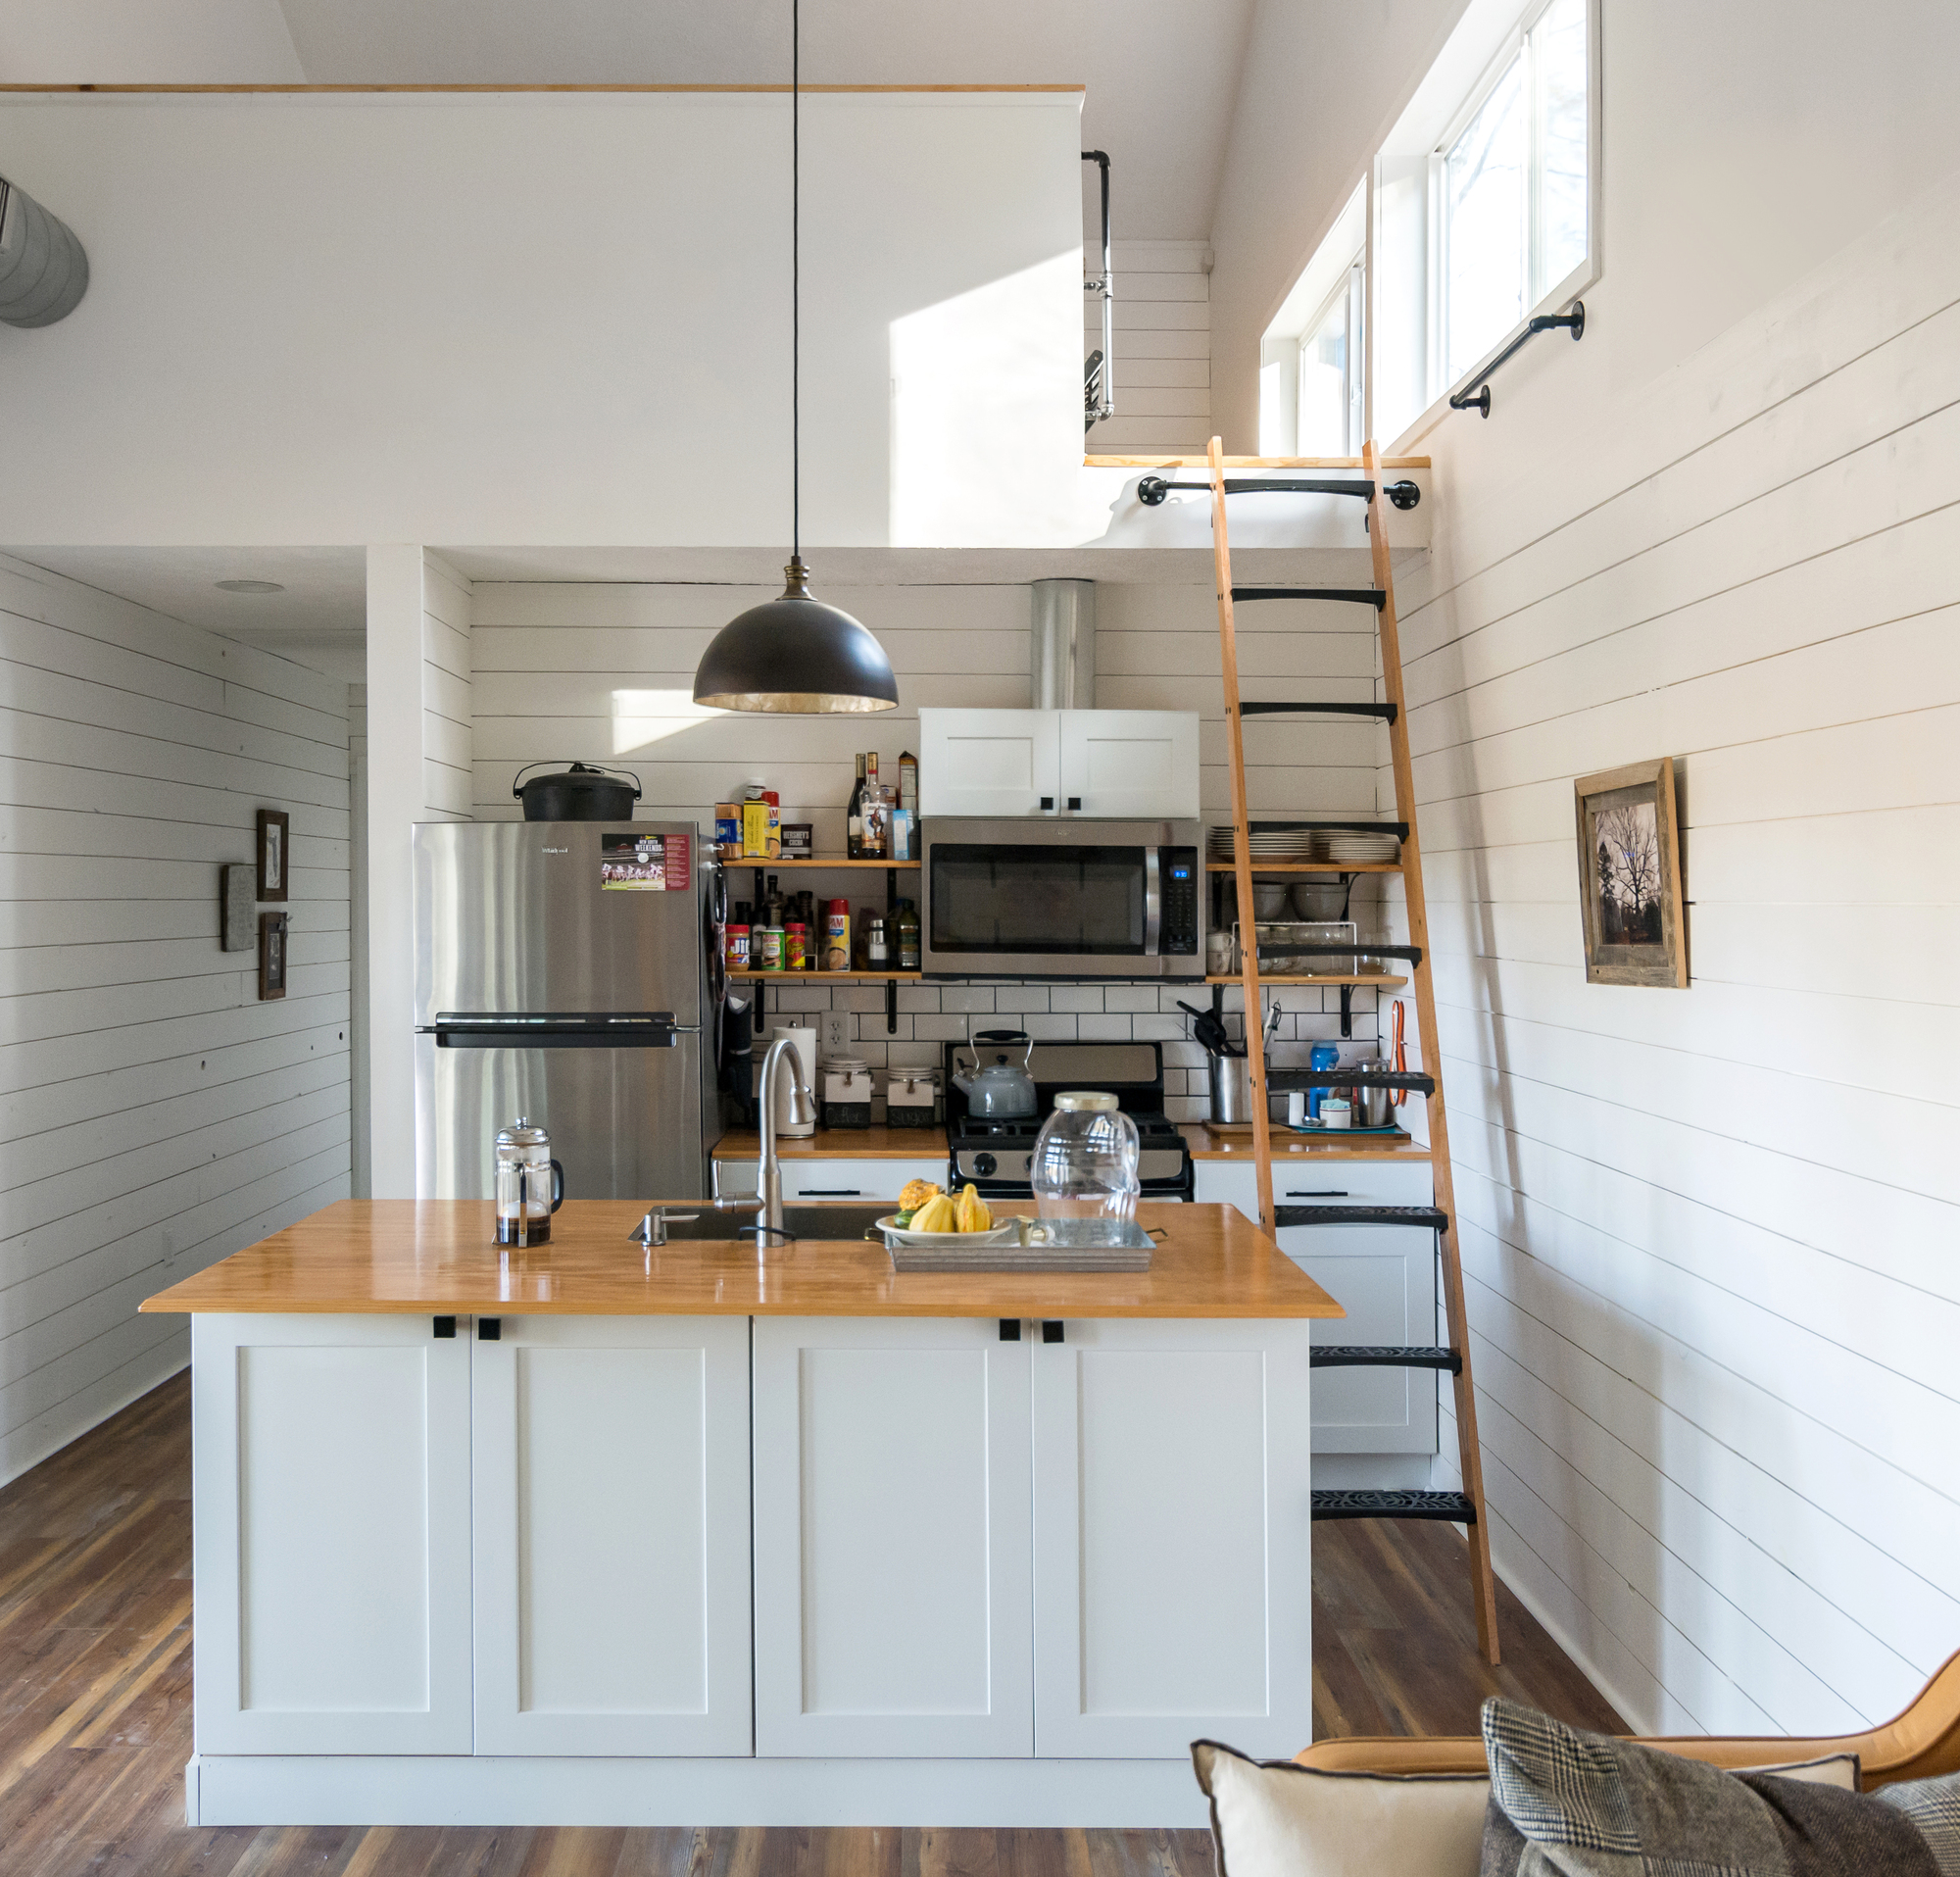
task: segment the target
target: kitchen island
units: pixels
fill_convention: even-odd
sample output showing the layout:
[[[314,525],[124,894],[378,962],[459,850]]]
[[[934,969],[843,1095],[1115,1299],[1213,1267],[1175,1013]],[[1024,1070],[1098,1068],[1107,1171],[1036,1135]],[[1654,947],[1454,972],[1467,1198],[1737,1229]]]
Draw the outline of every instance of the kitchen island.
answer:
[[[547,1247],[500,1252],[484,1202],[342,1202],[148,1301],[144,1309],[192,1312],[195,1422],[195,1752],[186,1773],[192,1823],[1175,1825],[1203,1822],[1186,1748],[1206,1733],[1266,1755],[1292,1753],[1311,1737],[1308,1328],[1341,1308],[1232,1207],[1144,1205],[1139,1219],[1162,1235],[1148,1273],[896,1274],[881,1244],[811,1236],[766,1253],[721,1238],[634,1243],[640,1204],[567,1202]]]

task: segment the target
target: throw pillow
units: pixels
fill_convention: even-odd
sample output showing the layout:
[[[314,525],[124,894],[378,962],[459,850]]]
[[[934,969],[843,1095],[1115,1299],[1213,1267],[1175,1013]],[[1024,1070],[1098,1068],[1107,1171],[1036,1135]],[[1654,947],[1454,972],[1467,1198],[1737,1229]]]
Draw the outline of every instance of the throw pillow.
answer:
[[[1485,1775],[1385,1775],[1315,1770],[1288,1761],[1257,1761],[1213,1742],[1199,1741],[1191,1749],[1199,1783],[1209,1800],[1219,1877],[1475,1877],[1491,1783]]]
[[[1891,1787],[1867,1797],[1832,1784],[1763,1772],[1730,1773],[1676,1754],[1574,1729],[1519,1704],[1494,1697],[1483,1708],[1483,1733],[1493,1781],[1480,1870],[1487,1877],[1960,1877],[1960,1863],[1947,1849],[1960,1847],[1960,1777]]]

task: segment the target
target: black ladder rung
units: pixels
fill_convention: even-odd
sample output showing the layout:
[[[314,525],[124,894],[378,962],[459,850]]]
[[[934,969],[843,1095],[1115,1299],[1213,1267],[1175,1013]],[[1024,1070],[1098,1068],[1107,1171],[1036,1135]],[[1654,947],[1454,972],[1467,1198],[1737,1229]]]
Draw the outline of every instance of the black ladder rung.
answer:
[[[1303,600],[1362,603],[1370,605],[1379,612],[1385,609],[1388,596],[1384,589],[1372,588],[1233,586],[1230,593],[1234,602]]]
[[[1310,1368],[1365,1367],[1425,1368],[1461,1374],[1462,1360],[1459,1352],[1446,1347],[1317,1345],[1310,1350]]]
[[[1476,1507],[1467,1494],[1448,1492],[1384,1489],[1316,1489],[1311,1492],[1311,1516],[1314,1521],[1366,1518],[1410,1518],[1475,1524]]]
[[[1292,832],[1311,830],[1394,833],[1398,840],[1407,840],[1408,823],[1398,821],[1314,818],[1305,820],[1288,820],[1256,819],[1247,822],[1250,832]]]
[[[1377,717],[1389,723],[1396,722],[1398,708],[1392,702],[1357,702],[1312,701],[1308,702],[1242,702],[1239,707],[1240,716],[1245,716],[1298,713],[1313,713],[1347,715]]]
[[[1376,486],[1372,480],[1336,480],[1324,478],[1247,478],[1227,477],[1222,480],[1226,495],[1261,492],[1310,493],[1353,496],[1372,501]],[[1209,480],[1200,482],[1172,481],[1161,476],[1148,475],[1140,478],[1137,487],[1138,500],[1147,506],[1158,506],[1170,491],[1210,493],[1213,486]]]
[[[1416,1227],[1438,1231],[1446,1229],[1448,1222],[1446,1212],[1433,1207],[1356,1205],[1352,1206],[1306,1205],[1275,1207],[1276,1227],[1350,1225],[1354,1224]]]
[[[1257,948],[1260,959],[1294,957],[1352,957],[1358,954],[1373,957],[1390,957],[1405,959],[1413,964],[1420,963],[1423,953],[1419,947],[1363,943],[1344,944],[1306,943],[1296,944],[1260,941]],[[1339,862],[1326,864],[1329,871],[1339,870]]]
[[[1269,1092],[1280,1093],[1352,1086],[1408,1090],[1428,1096],[1435,1092],[1434,1078],[1426,1073],[1415,1071],[1340,1069],[1324,1070],[1273,1067],[1268,1068],[1265,1079]],[[1268,980],[1268,988],[1284,986],[1285,979]]]

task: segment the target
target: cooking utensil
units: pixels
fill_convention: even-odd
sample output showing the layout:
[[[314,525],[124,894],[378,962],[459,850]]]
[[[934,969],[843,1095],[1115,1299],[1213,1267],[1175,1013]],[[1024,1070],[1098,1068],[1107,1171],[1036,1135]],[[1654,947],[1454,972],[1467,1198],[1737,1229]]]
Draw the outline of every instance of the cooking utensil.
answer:
[[[1033,1116],[1037,1107],[1036,1086],[1030,1070],[1032,1040],[1026,1031],[1008,1029],[977,1032],[972,1039],[973,1072],[953,1074],[953,1084],[966,1096],[969,1114],[976,1118],[1006,1119]],[[1007,1051],[1016,1045],[1023,1049],[1021,1063],[1009,1062]],[[982,1069],[979,1064],[981,1054],[994,1054],[997,1059]]]
[[[525,779],[526,769],[544,766],[535,763],[518,771],[512,795],[523,803],[525,820],[632,820],[633,806],[643,794],[638,776],[626,771],[610,772],[598,766],[573,761],[566,769]],[[630,776],[631,787],[615,778],[619,775]]]
[[[1211,1056],[1226,1056],[1243,1055],[1245,1051],[1232,1041],[1220,1015],[1214,1012],[1200,1010],[1180,1000],[1177,1006],[1194,1019],[1194,1038]]]

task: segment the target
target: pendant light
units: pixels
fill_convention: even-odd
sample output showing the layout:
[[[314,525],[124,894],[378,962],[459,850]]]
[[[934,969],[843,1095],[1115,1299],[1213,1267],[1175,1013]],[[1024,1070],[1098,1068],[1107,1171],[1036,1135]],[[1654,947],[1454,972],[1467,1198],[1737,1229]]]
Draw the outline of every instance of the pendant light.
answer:
[[[696,671],[693,693],[695,703],[738,712],[800,714],[868,713],[894,709],[899,697],[891,665],[875,636],[857,618],[810,596],[800,540],[800,0],[792,0],[793,45],[792,119],[793,552],[782,596],[742,613],[715,634]]]

